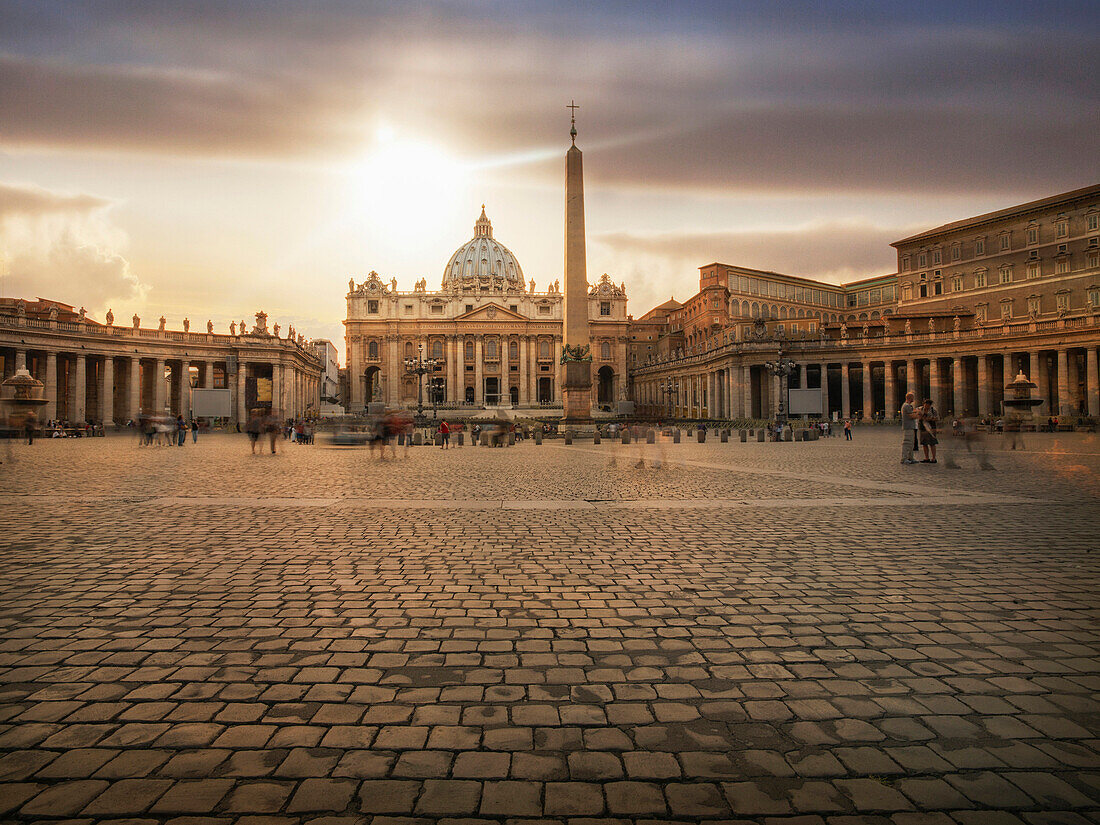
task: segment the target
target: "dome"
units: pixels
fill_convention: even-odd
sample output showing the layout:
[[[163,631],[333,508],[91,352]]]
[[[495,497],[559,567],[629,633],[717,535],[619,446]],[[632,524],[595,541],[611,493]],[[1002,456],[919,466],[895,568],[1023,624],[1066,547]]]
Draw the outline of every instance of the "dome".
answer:
[[[457,250],[450,259],[443,274],[443,287],[482,284],[523,289],[524,281],[522,270],[513,253],[493,238],[491,223],[486,215],[483,204],[482,212],[475,224],[474,236]]]

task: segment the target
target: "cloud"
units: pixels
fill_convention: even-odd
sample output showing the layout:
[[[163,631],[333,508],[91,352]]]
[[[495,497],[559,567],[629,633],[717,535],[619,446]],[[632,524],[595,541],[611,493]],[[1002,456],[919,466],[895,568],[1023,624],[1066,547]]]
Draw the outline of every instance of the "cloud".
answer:
[[[135,301],[143,299],[148,289],[131,270],[129,262],[122,253],[127,241],[126,234],[110,222],[107,211],[110,202],[92,195],[59,193],[31,186],[0,184],[0,249],[4,250],[0,263],[6,267],[9,293],[25,297],[44,297],[87,306],[91,309],[104,309],[111,300]]]
[[[603,233],[590,237],[590,259],[601,269],[616,273],[616,278],[627,281],[632,314],[638,317],[673,294],[682,301],[699,291],[698,267],[715,262],[839,283],[895,272],[896,258],[888,243],[914,231],[914,227],[883,227],[853,222],[808,225],[781,231],[750,230],[708,233],[665,233],[645,236],[628,233]]]

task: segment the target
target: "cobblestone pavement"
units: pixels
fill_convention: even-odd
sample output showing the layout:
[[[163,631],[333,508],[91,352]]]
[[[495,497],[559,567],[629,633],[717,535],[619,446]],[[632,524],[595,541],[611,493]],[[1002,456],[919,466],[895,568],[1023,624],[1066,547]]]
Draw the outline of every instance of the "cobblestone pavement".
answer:
[[[0,820],[213,823],[515,823],[738,822],[846,825],[1076,825],[1100,820],[1100,610],[1097,539],[1100,442],[1090,436],[1028,436],[1028,452],[991,452],[996,472],[983,472],[964,454],[961,467],[899,465],[898,431],[869,429],[848,444],[839,439],[806,444],[686,443],[647,448],[645,470],[633,445],[550,442],[508,449],[413,450],[405,461],[371,462],[367,451],[286,445],[281,456],[250,456],[242,436],[211,436],[182,448],[138,449],[128,437],[43,443],[0,456]]]

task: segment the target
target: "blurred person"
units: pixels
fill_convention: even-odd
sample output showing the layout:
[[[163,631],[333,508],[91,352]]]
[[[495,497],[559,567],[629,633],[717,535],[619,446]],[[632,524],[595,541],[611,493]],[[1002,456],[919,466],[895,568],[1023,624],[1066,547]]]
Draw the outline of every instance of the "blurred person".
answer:
[[[930,398],[926,398],[918,412],[920,443],[924,456],[921,463],[937,463],[936,448],[938,441],[937,437],[939,416]]]
[[[439,432],[441,436],[441,449],[445,450],[450,448],[450,427],[447,421],[443,419],[440,424],[439,428]]]
[[[263,423],[263,428],[268,440],[271,455],[277,454],[276,443],[281,427],[275,410],[272,408],[264,418]]]
[[[253,408],[250,412],[245,428],[249,439],[252,454],[256,454],[260,435],[262,428],[262,422],[260,416],[259,410]]]

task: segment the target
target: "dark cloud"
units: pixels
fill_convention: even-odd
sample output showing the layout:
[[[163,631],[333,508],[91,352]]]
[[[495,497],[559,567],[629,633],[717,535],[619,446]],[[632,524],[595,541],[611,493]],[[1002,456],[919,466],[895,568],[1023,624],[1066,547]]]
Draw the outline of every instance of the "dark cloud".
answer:
[[[55,192],[33,186],[24,186],[0,183],[0,222],[10,216],[37,216],[59,213],[85,213],[105,207],[111,202],[109,200],[86,194],[68,194]]]

